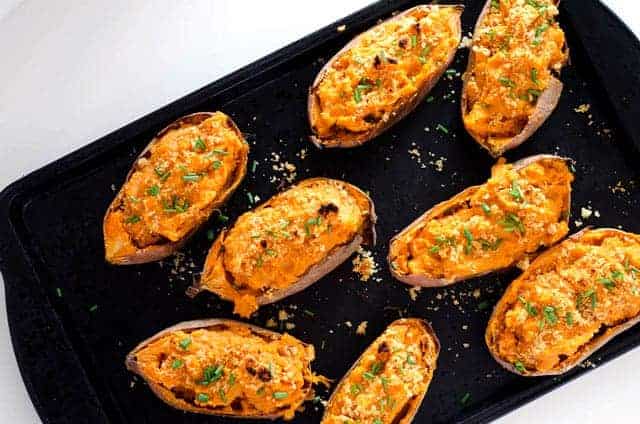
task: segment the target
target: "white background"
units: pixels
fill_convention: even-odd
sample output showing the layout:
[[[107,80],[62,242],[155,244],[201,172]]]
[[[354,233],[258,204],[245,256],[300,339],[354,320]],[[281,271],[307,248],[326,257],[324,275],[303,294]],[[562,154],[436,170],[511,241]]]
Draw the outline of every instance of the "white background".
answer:
[[[80,147],[109,132],[366,5],[370,0],[273,1],[225,0],[109,0],[0,0],[0,158],[0,189],[22,176]],[[588,423],[638,421],[638,408],[640,350],[639,348],[501,419],[499,423]],[[8,333],[3,292],[0,301],[0,422],[5,423],[39,423],[19,374]],[[640,7],[635,0],[605,0],[638,34],[640,30]]]

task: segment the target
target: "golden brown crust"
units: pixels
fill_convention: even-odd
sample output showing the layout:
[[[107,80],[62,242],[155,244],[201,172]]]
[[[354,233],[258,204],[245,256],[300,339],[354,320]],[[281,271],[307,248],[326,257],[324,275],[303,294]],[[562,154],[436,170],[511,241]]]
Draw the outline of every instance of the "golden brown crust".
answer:
[[[262,294],[255,296],[256,307],[262,305],[275,302],[300,291],[311,285],[330,272],[347,259],[362,244],[375,245],[375,227],[376,217],[373,203],[367,195],[357,187],[341,181],[322,178],[312,178],[301,182],[293,186],[284,192],[277,195],[247,214],[252,214],[271,207],[273,202],[295,189],[303,187],[312,187],[316,185],[336,185],[348,191],[350,195],[367,205],[365,210],[360,212],[365,216],[363,224],[350,240],[331,248],[319,262],[311,264],[304,273],[299,276],[296,281],[282,288],[273,288]],[[214,289],[217,276],[224,274],[227,281],[233,276],[224,267],[224,260],[225,244],[230,230],[224,230],[214,242],[207,256],[201,279],[188,289],[188,296],[195,296],[202,290],[212,291],[225,299],[236,302],[236,312],[242,315],[249,315],[255,308],[248,305],[242,305],[243,301],[252,300],[242,296],[241,291],[225,292],[228,287],[236,287],[236,282],[231,280],[225,289]],[[297,252],[296,255],[300,254],[304,255],[304,252]]]
[[[602,239],[606,237],[632,238],[640,245],[640,236],[615,229],[608,228],[594,229],[586,228],[570,236],[563,242],[549,249],[543,253],[530,264],[529,268],[508,287],[503,296],[494,308],[485,333],[485,341],[492,357],[504,368],[514,373],[528,377],[556,375],[563,374],[577,366],[614,337],[629,329],[640,321],[640,314],[617,324],[609,326],[603,324],[589,341],[581,345],[574,355],[565,355],[554,368],[541,370],[526,367],[523,363],[517,364],[502,357],[498,350],[496,338],[499,326],[507,307],[507,302],[517,290],[521,281],[526,282],[528,277],[534,275],[548,262],[565,254],[564,249],[568,242],[583,242],[585,238]]]
[[[367,355],[371,355],[375,349],[381,355],[380,345],[387,342],[387,332],[394,327],[411,326],[419,329],[428,340],[427,344],[420,343],[420,349],[424,357],[417,361],[419,363],[424,362],[425,372],[429,377],[418,394],[408,400],[406,406],[399,409],[399,413],[388,420],[381,420],[382,423],[410,423],[420,407],[429,387],[431,380],[435,371],[440,350],[440,343],[431,325],[424,320],[415,318],[406,318],[394,321],[387,328],[360,356],[345,374],[336,387],[328,402],[321,422],[327,424],[333,424],[337,417],[331,414],[338,413],[336,403],[340,401],[339,397],[353,391],[354,375]],[[389,383],[383,383],[383,387],[389,390]],[[411,360],[407,355],[405,361]],[[382,399],[375,397],[376,402]],[[346,384],[352,388],[346,389]],[[416,362],[412,359],[414,366]],[[384,393],[379,395],[384,396]]]
[[[227,117],[229,126],[244,143],[245,148],[236,167],[230,184],[225,187],[216,200],[207,207],[207,212],[196,222],[192,223],[192,228],[182,239],[175,241],[164,239],[159,243],[146,246],[141,248],[134,245],[131,239],[128,240],[127,254],[120,254],[111,247],[115,240],[121,238],[112,232],[109,225],[114,213],[122,203],[125,194],[123,189],[136,170],[137,164],[147,156],[154,144],[158,143],[164,135],[173,130],[191,126],[196,126],[215,115],[215,113],[207,112],[198,112],[179,118],[160,131],[150,142],[140,154],[129,171],[120,190],[108,208],[103,221],[103,233],[105,244],[105,259],[110,263],[116,265],[126,265],[146,263],[160,260],[174,253],[181,248],[206,220],[214,210],[224,204],[242,181],[246,173],[249,145],[244,141],[244,137],[234,122]]]
[[[432,287],[440,287],[450,285],[468,279],[482,276],[501,269],[493,269],[471,275],[459,276],[451,278],[433,278],[427,275],[421,274],[411,274],[400,272],[394,265],[394,244],[399,241],[407,237],[416,229],[424,225],[425,222],[434,219],[459,206],[465,205],[481,186],[474,186],[466,189],[449,199],[434,206],[419,217],[399,233],[391,239],[390,243],[389,254],[387,259],[390,266],[390,271],[393,277],[400,281],[413,286]],[[568,161],[569,159],[551,155],[537,155],[525,158],[513,163],[513,169],[519,170],[537,162],[548,160],[555,160]],[[568,209],[562,215],[562,221],[568,224],[570,216],[570,210]],[[565,203],[569,209],[571,203],[571,190],[569,189],[566,195]],[[516,258],[509,266],[511,266],[523,258]]]
[[[398,122],[414,109],[426,96],[435,85],[453,60],[457,49],[452,49],[447,58],[435,71],[433,77],[426,80],[414,95],[405,99],[390,113],[383,117],[375,127],[368,131],[360,133],[348,132],[332,138],[322,138],[314,132],[309,137],[311,142],[319,148],[350,148],[359,146],[376,137]],[[313,132],[315,117],[319,109],[315,92],[327,72],[332,66],[334,62],[343,52],[347,51],[357,44],[362,36],[380,25],[399,19],[412,13],[415,9],[435,7],[451,7],[458,11],[457,18],[455,25],[459,41],[461,34],[461,27],[460,16],[464,9],[464,5],[419,5],[393,16],[357,36],[327,62],[319,72],[309,90],[307,108],[310,125]]]
[[[549,117],[555,109],[559,101],[563,88],[563,84],[559,79],[552,75],[549,80],[548,86],[539,96],[534,109],[522,131],[514,136],[505,144],[500,148],[496,149],[488,144],[486,139],[468,130],[469,135],[484,149],[488,151],[494,158],[500,157],[507,151],[517,147],[525,141],[536,132]],[[475,64],[475,54],[472,47],[470,51],[466,70],[462,76],[463,85],[460,104],[462,117],[466,115],[468,111],[468,96],[467,89],[469,77]],[[474,39],[482,27],[484,19],[490,10],[492,1],[487,0],[476,22],[474,29]],[[568,55],[568,47],[564,46],[565,53]],[[557,0],[556,5],[560,4],[560,0]]]

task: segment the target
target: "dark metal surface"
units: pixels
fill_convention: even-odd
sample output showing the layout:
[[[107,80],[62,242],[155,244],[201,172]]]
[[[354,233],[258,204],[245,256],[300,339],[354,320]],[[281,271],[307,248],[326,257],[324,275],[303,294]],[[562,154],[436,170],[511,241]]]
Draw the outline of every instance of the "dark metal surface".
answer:
[[[392,12],[416,4],[412,1],[380,2],[367,8],[127,126],[14,183],[2,193],[0,205],[0,253],[12,338],[22,375],[43,422],[214,423],[227,420],[181,413],[163,404],[122,366],[125,354],[141,340],[170,325],[189,319],[232,316],[230,305],[207,293],[190,300],[183,293],[202,267],[209,244],[206,229],[220,230],[215,218],[187,244],[179,267],[172,260],[139,266],[115,267],[104,263],[101,227],[103,214],[136,156],[156,132],[178,116],[201,110],[221,110],[230,114],[251,142],[250,161],[260,161],[255,173],[250,173],[224,210],[233,220],[248,208],[247,191],[265,200],[281,188],[281,172],[272,170],[272,153],[297,166],[297,180],[314,176],[341,178],[371,192],[378,211],[379,244],[374,250],[380,281],[360,282],[347,262],[306,291],[261,309],[250,321],[262,326],[282,308],[294,314],[292,335],[317,346],[316,372],[339,379],[363,350],[398,315],[426,318],[432,322],[443,346],[435,378],[415,422],[486,422],[587,371],[581,366],[563,377],[526,379],[504,371],[491,359],[482,340],[491,307],[518,272],[512,271],[476,279],[444,289],[423,289],[413,302],[405,286],[391,279],[385,261],[388,239],[425,210],[470,185],[486,181],[493,161],[464,133],[459,114],[460,77],[442,79],[432,92],[435,102],[423,104],[393,128],[373,142],[353,150],[318,151],[307,141],[306,90],[323,63],[353,36]],[[572,63],[562,74],[565,89],[557,110],[533,138],[506,156],[511,160],[537,153],[555,153],[576,160],[572,222],[580,217],[580,207],[590,205],[602,215],[584,223],[640,231],[631,213],[638,205],[637,168],[640,141],[638,71],[640,46],[623,24],[597,1],[564,0],[560,18],[571,48]],[[590,359],[595,365],[607,361],[640,343],[640,327],[618,337]],[[463,19],[465,33],[470,31],[482,5],[480,1],[467,1]],[[294,422],[318,422],[323,411],[310,403]],[[460,50],[453,67],[462,72],[466,64],[467,50]],[[355,336],[355,325],[366,320],[369,324],[366,336]],[[588,114],[574,111],[579,104],[592,105]],[[449,128],[449,134],[434,130],[439,123]],[[336,32],[336,26],[346,23],[346,32]],[[303,308],[315,312],[313,318],[302,313]],[[442,158],[443,169],[438,171],[435,162]]]

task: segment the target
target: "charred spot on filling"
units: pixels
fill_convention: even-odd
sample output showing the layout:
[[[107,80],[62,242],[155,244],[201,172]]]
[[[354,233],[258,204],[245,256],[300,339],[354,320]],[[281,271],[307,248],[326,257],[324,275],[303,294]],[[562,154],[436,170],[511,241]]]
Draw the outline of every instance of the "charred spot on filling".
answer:
[[[382,62],[379,56],[377,54],[374,58],[374,68],[378,69],[382,63]]]
[[[257,375],[260,380],[264,382],[268,382],[270,381],[272,377],[271,373],[267,368],[263,367],[261,369],[257,371]]]
[[[372,114],[368,114],[362,119],[367,123],[372,124],[376,123],[380,121],[380,118]]]
[[[171,391],[177,399],[180,399],[192,404],[194,403],[196,395],[195,396],[195,391],[189,388],[186,388],[182,386],[171,387]]]
[[[379,344],[381,345],[378,346],[378,353],[382,353],[389,352],[389,347],[385,340]]]
[[[262,239],[260,242],[261,247],[266,248],[267,248],[268,245],[266,240]]]
[[[162,366],[167,358],[167,354],[164,352],[163,352],[159,354],[158,359],[158,368],[162,368]]]
[[[239,412],[243,410],[243,406],[241,398],[236,398],[231,402],[230,406],[233,411]]]
[[[336,205],[332,203],[327,203],[329,204],[324,204],[318,209],[318,213],[323,216],[325,216],[332,212],[337,213],[339,209]]]
[[[400,48],[405,49],[407,45],[408,41],[406,38],[401,38],[398,42],[398,44]]]

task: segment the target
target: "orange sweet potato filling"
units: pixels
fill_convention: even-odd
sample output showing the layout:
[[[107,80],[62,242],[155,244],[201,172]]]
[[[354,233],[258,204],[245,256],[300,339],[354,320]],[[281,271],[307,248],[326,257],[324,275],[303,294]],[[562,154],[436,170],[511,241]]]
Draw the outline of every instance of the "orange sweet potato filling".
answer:
[[[546,89],[553,74],[558,73],[568,59],[564,34],[555,20],[558,13],[555,0],[501,0],[492,6],[474,36],[473,45],[474,63],[469,75],[466,92],[468,110],[464,111],[463,120],[468,131],[476,137],[485,140],[490,147],[497,150],[522,131],[534,110],[539,96]]]
[[[569,211],[568,197],[573,177],[562,159],[545,159],[517,170],[502,159],[493,167],[491,178],[483,185],[467,190],[441,206],[441,210],[433,216],[425,218],[398,239],[393,242],[390,248],[391,265],[396,272],[407,275],[423,275],[430,278],[451,280],[466,278],[507,267],[544,246],[548,246],[562,239],[568,233],[568,225],[563,219]]]
[[[437,357],[437,348],[431,336],[421,327],[410,321],[389,326],[381,336],[366,350],[357,364],[344,378],[333,395],[321,423],[325,424],[362,423],[373,423],[386,424],[411,422],[405,416],[418,408],[433,376]]]
[[[320,138],[333,136],[340,132],[362,133],[373,129],[383,117],[396,109],[399,102],[412,96],[428,81],[436,77],[437,70],[447,59],[451,51],[457,48],[460,35],[457,24],[461,10],[455,7],[437,6],[416,7],[410,14],[384,23],[369,30],[349,49],[340,53],[314,92],[319,105],[319,113],[314,118],[314,130]]]
[[[119,206],[108,214],[105,223],[105,237],[107,257],[118,257],[133,253],[138,249],[168,241],[173,242],[180,241],[198,224],[207,218],[211,212],[211,207],[237,178],[239,164],[244,162],[249,149],[242,137],[234,130],[233,125],[225,114],[218,112],[196,126],[188,126],[169,131],[150,147],[150,151],[136,162],[134,171],[121,190]]]
[[[202,278],[202,284],[209,290],[228,300],[234,301],[235,307],[234,312],[247,317],[258,308],[257,298],[293,285],[313,266],[321,262],[335,249],[350,243],[363,229],[371,219],[369,211],[370,202],[363,193],[342,182],[312,179],[303,182],[276,196],[254,210],[241,215],[232,228],[216,240],[209,253]]]
[[[615,233],[607,230],[589,230],[578,240],[567,239],[556,248],[535,260],[526,272],[513,282],[499,303],[487,329],[487,343],[492,346],[502,359],[514,365],[523,373],[527,370],[543,372],[557,369],[564,363],[574,362],[586,352],[594,338],[606,336],[612,327],[636,317],[640,314],[640,235]]]
[[[152,342],[137,353],[137,362],[142,375],[148,380],[169,390],[178,398],[196,407],[208,409],[212,412],[245,416],[267,415],[276,414],[291,419],[302,403],[313,396],[312,383],[323,379],[311,373],[310,363],[314,358],[314,348],[286,334],[279,338],[265,337],[244,326],[226,324],[218,327],[173,332]]]

